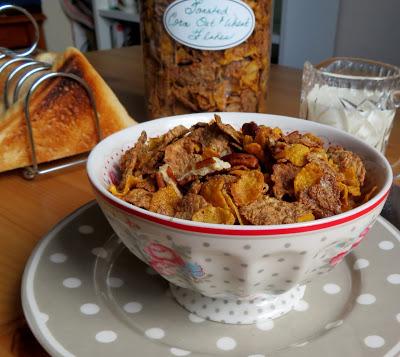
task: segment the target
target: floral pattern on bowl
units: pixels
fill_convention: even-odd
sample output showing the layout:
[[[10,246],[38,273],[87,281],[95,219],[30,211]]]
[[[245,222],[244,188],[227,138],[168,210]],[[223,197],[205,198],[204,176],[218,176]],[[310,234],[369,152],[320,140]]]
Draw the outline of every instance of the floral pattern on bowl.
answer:
[[[351,243],[350,249],[345,250],[332,257],[329,263],[332,266],[334,266],[341,262],[347,254],[351,252],[351,250],[357,247],[365,237],[372,226],[372,224],[370,224],[361,232],[357,240],[352,244]]]
[[[199,264],[192,262],[186,262],[172,249],[164,245],[154,242],[153,241],[143,249],[149,256],[149,265],[155,270],[162,275],[167,276],[176,275],[182,272],[187,275],[194,279],[198,279],[203,278],[205,274],[202,268]]]

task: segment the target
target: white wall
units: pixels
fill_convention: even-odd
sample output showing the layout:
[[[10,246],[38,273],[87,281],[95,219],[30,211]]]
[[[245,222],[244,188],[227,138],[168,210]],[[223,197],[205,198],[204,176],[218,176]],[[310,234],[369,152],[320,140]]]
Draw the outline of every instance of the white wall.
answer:
[[[385,62],[400,66],[400,0],[341,0],[336,37],[335,56],[354,56],[368,58]]]
[[[60,5],[59,0],[42,0],[42,9],[47,18],[44,24],[44,30],[46,41],[48,51],[54,51],[59,52],[64,51],[66,47],[73,46],[73,38],[71,25],[70,21],[66,16],[63,11]]]
[[[279,55],[279,64],[298,68],[302,68],[305,61],[308,60],[314,63],[318,63],[327,58],[333,55],[335,47],[335,36],[338,13],[339,13],[339,0],[282,0],[282,12]]]

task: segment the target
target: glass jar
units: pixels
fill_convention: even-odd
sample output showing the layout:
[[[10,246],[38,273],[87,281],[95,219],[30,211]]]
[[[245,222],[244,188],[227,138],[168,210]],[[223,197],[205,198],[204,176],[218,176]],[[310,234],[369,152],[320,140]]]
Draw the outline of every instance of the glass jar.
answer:
[[[271,9],[272,0],[142,0],[140,4],[142,42],[143,50],[147,106],[149,117],[154,118],[192,112],[234,111],[239,112],[266,112],[267,81],[270,69]]]

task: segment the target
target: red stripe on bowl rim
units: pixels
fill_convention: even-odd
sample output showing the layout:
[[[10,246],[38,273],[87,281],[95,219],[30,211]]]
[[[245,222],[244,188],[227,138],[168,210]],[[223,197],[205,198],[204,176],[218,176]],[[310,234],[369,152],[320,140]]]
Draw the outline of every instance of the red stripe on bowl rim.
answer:
[[[265,236],[285,234],[291,234],[309,232],[328,228],[352,221],[370,212],[382,203],[388,196],[390,189],[385,192],[378,200],[371,205],[360,211],[344,217],[339,218],[335,220],[305,226],[295,227],[246,230],[240,230],[228,228],[214,228],[193,226],[178,222],[170,221],[172,220],[158,218],[136,210],[133,206],[129,208],[106,196],[92,184],[92,186],[96,192],[110,204],[130,214],[149,221],[172,228],[180,230],[206,234],[225,235],[241,236],[245,235],[252,236]]]

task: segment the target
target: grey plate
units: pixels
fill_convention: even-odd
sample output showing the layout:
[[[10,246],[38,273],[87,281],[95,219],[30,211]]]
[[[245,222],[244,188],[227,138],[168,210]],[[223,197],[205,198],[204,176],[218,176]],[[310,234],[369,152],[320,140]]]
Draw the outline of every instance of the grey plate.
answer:
[[[114,235],[97,205],[92,201],[64,219],[39,243],[26,266],[22,286],[22,302],[25,315],[34,334],[47,351],[54,356],[211,356],[297,356],[397,356],[400,352],[400,232],[383,218],[379,218],[363,243],[329,274],[320,277],[308,285],[304,298],[295,310],[279,319],[256,325],[238,326],[226,325],[201,319],[188,313],[173,300],[166,282],[131,254]]]

